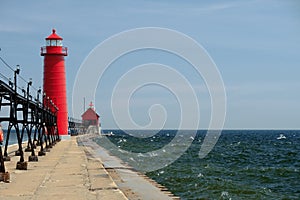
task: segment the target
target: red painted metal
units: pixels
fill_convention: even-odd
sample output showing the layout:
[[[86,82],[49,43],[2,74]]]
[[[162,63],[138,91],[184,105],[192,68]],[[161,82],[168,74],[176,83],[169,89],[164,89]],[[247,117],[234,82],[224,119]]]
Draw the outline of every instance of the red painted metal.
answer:
[[[57,115],[57,121],[58,131],[59,135],[68,135],[68,115],[67,108],[66,85],[66,80],[65,67],[64,56],[67,56],[67,48],[62,46],[62,40],[64,39],[57,35],[54,28],[52,34],[46,38],[46,47],[41,47],[41,56],[44,56],[44,73],[43,86],[44,92],[53,102],[59,109]]]
[[[93,105],[92,101],[89,105],[91,107],[89,108],[81,115],[82,117],[83,124],[88,125],[86,124],[91,125],[99,125],[99,117],[100,117],[96,112],[93,106]]]
[[[0,143],[1,145],[4,140],[4,137],[2,127],[0,123]]]

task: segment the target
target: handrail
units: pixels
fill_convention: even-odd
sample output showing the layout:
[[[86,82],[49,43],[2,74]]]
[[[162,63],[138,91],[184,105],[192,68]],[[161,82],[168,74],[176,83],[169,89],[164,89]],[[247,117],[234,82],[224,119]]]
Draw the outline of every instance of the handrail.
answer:
[[[68,48],[66,47],[56,46],[58,47],[53,46],[49,47],[48,46],[44,46],[42,47],[41,48],[41,55],[43,56],[47,54],[52,55],[50,54],[54,54],[66,56],[68,55]],[[51,48],[51,51],[49,51],[49,48]],[[61,48],[61,52],[60,50]]]

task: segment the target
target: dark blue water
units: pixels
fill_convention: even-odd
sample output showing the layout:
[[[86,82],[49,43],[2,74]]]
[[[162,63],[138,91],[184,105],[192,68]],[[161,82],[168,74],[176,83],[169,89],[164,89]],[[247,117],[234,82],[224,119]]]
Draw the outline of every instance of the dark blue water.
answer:
[[[256,130],[225,130],[222,134],[213,150],[203,159],[198,158],[199,150],[207,131],[198,131],[196,136],[188,150],[178,159],[173,163],[161,169],[147,173],[148,176],[165,186],[176,195],[184,199],[300,199],[300,131]],[[154,136],[143,139],[130,136],[121,131],[113,131],[115,135],[108,138],[122,151],[141,152],[146,152],[157,149],[162,148],[174,138],[176,131],[172,130],[160,132]],[[285,139],[278,139],[281,133],[287,138]],[[103,146],[102,140],[98,138],[95,140]],[[112,150],[112,154],[120,155]]]
[[[18,143],[16,131],[14,129],[12,130],[11,131],[9,141],[8,145],[9,143],[9,145],[16,144]],[[7,130],[3,130],[4,134],[4,140],[3,145],[4,147],[5,143],[7,136]],[[28,140],[27,134],[25,133],[24,132],[23,141],[23,142]]]

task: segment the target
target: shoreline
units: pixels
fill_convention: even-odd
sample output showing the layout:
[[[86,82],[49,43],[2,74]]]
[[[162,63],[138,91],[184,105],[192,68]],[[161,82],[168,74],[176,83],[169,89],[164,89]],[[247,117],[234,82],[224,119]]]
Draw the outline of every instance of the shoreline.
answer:
[[[136,170],[130,166],[119,158],[115,156],[110,154],[109,151],[92,141],[92,138],[96,136],[92,134],[90,135],[83,135],[77,138],[79,145],[83,145],[85,149],[87,156],[93,157],[101,162],[103,166],[123,193],[130,199],[134,200],[141,199],[145,200],[168,199],[177,200],[181,198],[171,193],[167,188],[159,184],[144,174]]]

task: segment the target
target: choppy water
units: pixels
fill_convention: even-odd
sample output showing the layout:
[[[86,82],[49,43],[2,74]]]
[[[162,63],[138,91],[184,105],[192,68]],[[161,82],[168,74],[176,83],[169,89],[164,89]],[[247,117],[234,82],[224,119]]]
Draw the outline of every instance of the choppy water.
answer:
[[[213,150],[203,160],[198,157],[199,150],[206,133],[206,131],[198,131],[193,143],[183,155],[173,163],[164,168],[151,172],[146,173],[148,176],[165,186],[176,195],[184,199],[300,199],[300,131],[281,131],[265,130],[261,131],[243,130],[237,130],[231,131],[227,130],[222,132],[221,136]],[[115,135],[108,138],[118,147],[119,151],[144,152],[162,148],[173,139],[177,131],[171,130],[169,131],[165,130],[149,138],[142,139],[130,136],[121,131],[113,131]],[[282,132],[287,139],[277,139]],[[103,139],[96,138],[96,141],[103,146]],[[120,156],[116,150],[111,153]],[[137,162],[142,162],[142,159],[149,159],[141,157]],[[164,162],[159,160],[154,163]],[[181,148],[179,144],[177,148]]]

